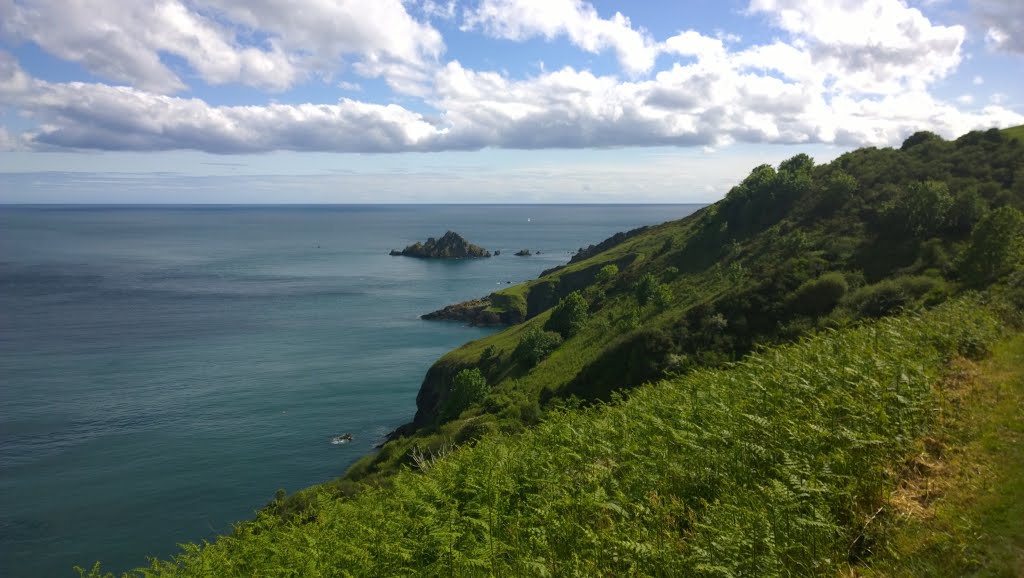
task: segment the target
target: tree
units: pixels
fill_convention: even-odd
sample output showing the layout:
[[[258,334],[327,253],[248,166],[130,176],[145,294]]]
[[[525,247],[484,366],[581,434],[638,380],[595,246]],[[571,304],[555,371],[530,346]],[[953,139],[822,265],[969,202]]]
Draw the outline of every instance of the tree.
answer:
[[[619,272],[618,266],[614,264],[610,264],[601,268],[595,277],[595,281],[598,283],[603,284],[610,282]]]
[[[579,291],[574,291],[560,301],[553,311],[551,316],[546,324],[545,329],[556,332],[566,339],[576,334],[585,324],[589,315],[589,305],[587,301]]]
[[[634,294],[640,307],[646,307],[649,303],[653,303],[659,307],[664,307],[670,304],[672,297],[672,293],[670,287],[666,284],[660,283],[653,274],[647,273],[638,281],[634,288]]]
[[[983,285],[993,281],[1010,272],[1016,266],[1020,264],[1024,255],[1024,214],[1012,207],[1002,207],[984,216],[975,228],[971,237],[971,243],[964,255],[961,270],[968,282],[975,285]]]
[[[843,274],[836,272],[831,272],[814,279],[805,282],[793,292],[790,300],[794,310],[807,315],[816,316],[824,315],[836,307],[849,288]]]
[[[950,209],[953,205],[953,198],[950,194],[946,183],[939,181],[912,182],[884,209],[887,222],[894,227],[907,228],[913,236],[919,239],[926,239],[932,236],[945,226]]]
[[[526,332],[513,353],[513,359],[531,368],[549,355],[562,343],[563,339],[559,333],[544,331],[535,326]]]
[[[457,373],[454,379],[450,395],[446,405],[445,415],[446,419],[455,418],[472,405],[482,402],[489,390],[486,379],[478,368],[464,369]]]

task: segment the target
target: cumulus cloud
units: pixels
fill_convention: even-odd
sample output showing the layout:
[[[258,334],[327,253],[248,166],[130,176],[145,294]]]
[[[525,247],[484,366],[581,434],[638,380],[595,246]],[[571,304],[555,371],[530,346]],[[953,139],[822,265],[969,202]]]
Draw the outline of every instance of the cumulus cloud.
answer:
[[[352,54],[357,63],[365,60],[417,68],[435,59],[444,50],[440,32],[411,18],[400,0],[305,2],[302,6],[267,0],[156,0],[144,2],[111,2],[104,0],[0,0],[0,32],[12,42],[32,42],[61,59],[78,62],[95,75],[146,90],[168,93],[186,89],[186,82],[162,57],[163,53],[181,58],[208,84],[238,83],[276,91],[287,89],[313,71],[329,75],[341,65],[343,56]],[[381,69],[372,67],[364,70],[374,75]]]
[[[958,67],[964,32],[960,26],[939,26],[897,0],[866,0],[867,17],[856,10],[856,3],[828,0],[822,4],[783,0],[752,0],[748,13],[765,16],[788,36],[763,44],[740,46],[719,30],[713,36],[687,29],[657,43],[622,17],[601,19],[591,5],[578,0],[484,0],[466,14],[466,27],[510,40],[563,35],[584,50],[614,49],[627,72],[650,70],[653,74],[624,78],[568,67],[525,77],[469,68],[456,60],[440,63],[445,44],[436,30],[410,16],[399,0],[355,4],[351,2],[310,2],[308,11],[282,9],[273,1],[194,0],[178,15],[197,26],[181,26],[176,34],[203,29],[237,52],[237,39],[260,31],[263,45],[284,56],[296,75],[308,70],[330,70],[346,57],[357,74],[385,78],[394,91],[406,96],[402,106],[347,99],[326,103],[219,106],[140,85],[114,87],[100,83],[57,83],[31,78],[10,55],[0,51],[0,102],[35,120],[36,126],[16,140],[34,148],[133,150],[193,149],[217,153],[242,153],[278,150],[360,152],[467,150],[486,148],[594,148],[661,145],[719,147],[734,143],[837,143],[845,146],[896,144],[915,130],[926,129],[951,137],[972,129],[1024,123],[1024,117],[992,99],[983,109],[966,112],[956,107],[971,105],[966,96],[946,102],[930,95],[929,86]],[[196,70],[211,77],[232,78],[243,69],[214,67],[217,60],[201,50],[194,56]],[[26,18],[25,5],[42,5],[52,0],[0,1],[10,13]],[[21,30],[21,21],[4,19],[4,31]],[[355,91],[358,85],[334,79],[329,85]],[[155,0],[151,6],[182,6],[174,0]],[[658,54],[668,62],[658,70],[652,69]],[[118,52],[94,58],[113,60]],[[166,85],[157,73],[154,85]]]
[[[657,43],[644,31],[633,28],[629,18],[617,12],[609,19],[601,18],[592,4],[579,0],[483,0],[476,8],[465,11],[463,30],[480,30],[493,37],[519,41],[539,36],[549,40],[563,35],[576,46],[588,52],[597,53],[607,49],[614,50],[623,69],[632,75],[649,71],[653,66],[658,53]]]
[[[329,73],[337,69],[343,56],[355,55],[353,64],[357,72],[366,76],[382,76],[401,92],[419,92],[415,87],[425,76],[422,69],[432,67],[445,48],[442,36],[435,28],[412,17],[401,0],[341,0],[323,1],[287,2],[275,0],[203,0],[197,5],[206,7],[222,17],[272,37],[275,43],[291,54],[303,55],[304,64],[322,73]]]
[[[855,2],[844,0],[825,0],[814,2],[799,0],[751,0],[748,10],[753,14],[766,14],[772,23],[791,34],[797,45],[806,44],[815,66],[827,72],[841,90],[886,94],[906,89],[921,89],[937,79],[943,78],[958,66],[962,59],[961,50],[966,34],[964,27],[935,25],[918,10],[895,0],[866,0]]]
[[[971,7],[979,21],[986,30],[986,40],[990,46],[996,49],[1009,52],[1024,53],[1024,4],[1018,0],[971,0]]]
[[[161,53],[172,54],[185,60],[203,79],[212,84],[235,82],[276,90],[284,89],[294,81],[299,73],[287,55],[273,42],[262,48],[240,46],[230,30],[199,14],[177,0],[159,0],[152,2],[113,3],[100,0],[2,0],[3,34],[14,41],[31,41],[61,59],[80,63],[96,75],[149,90],[171,92],[185,89],[185,83],[161,58]]]

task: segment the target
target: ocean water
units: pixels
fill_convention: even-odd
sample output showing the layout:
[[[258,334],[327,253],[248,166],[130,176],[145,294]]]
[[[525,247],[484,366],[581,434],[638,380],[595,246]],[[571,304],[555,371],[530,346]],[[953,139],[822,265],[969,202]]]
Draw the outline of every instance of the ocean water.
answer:
[[[291,492],[335,477],[415,412],[415,395],[428,366],[447,351],[493,330],[419,320],[418,315],[534,277],[543,269],[565,262],[576,248],[601,241],[615,232],[683,217],[697,206],[405,206],[225,207],[0,207],[0,577],[23,578],[76,576],[71,567],[101,560],[107,570],[120,571],[146,564],[147,556],[168,557],[180,543],[212,538],[267,503],[279,487]],[[450,230],[503,255],[485,260],[445,262],[388,256],[387,251]],[[352,432],[352,443],[332,446],[331,436]],[[511,255],[520,247],[542,252],[528,259]]]

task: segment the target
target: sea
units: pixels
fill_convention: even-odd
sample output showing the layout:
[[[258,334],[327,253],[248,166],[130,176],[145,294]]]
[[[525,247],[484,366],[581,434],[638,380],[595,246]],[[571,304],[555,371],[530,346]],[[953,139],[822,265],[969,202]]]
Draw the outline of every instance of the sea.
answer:
[[[420,319],[421,314],[537,277],[542,270],[567,262],[574,251],[622,231],[685,217],[699,205],[14,206],[0,206],[0,575],[7,578],[74,577],[74,568],[102,561],[104,570],[122,572],[177,553],[180,544],[212,539],[252,516],[280,489],[290,492],[335,478],[414,414],[416,393],[427,368],[447,351],[496,330]],[[441,261],[389,256],[388,251],[443,234],[449,229],[500,255],[489,259]],[[331,443],[341,434],[352,434],[350,443]],[[518,249],[530,249],[532,257],[513,256]]]

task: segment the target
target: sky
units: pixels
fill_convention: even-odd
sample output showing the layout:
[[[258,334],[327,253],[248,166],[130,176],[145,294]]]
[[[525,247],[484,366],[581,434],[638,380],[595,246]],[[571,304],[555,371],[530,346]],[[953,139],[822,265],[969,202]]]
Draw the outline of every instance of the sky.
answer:
[[[929,130],[951,139],[970,130],[1024,125],[1024,2],[1017,0],[725,0],[711,1],[503,0],[0,0],[0,203],[683,203],[716,201],[755,166],[806,153],[822,163],[861,146],[897,146],[914,131]]]

